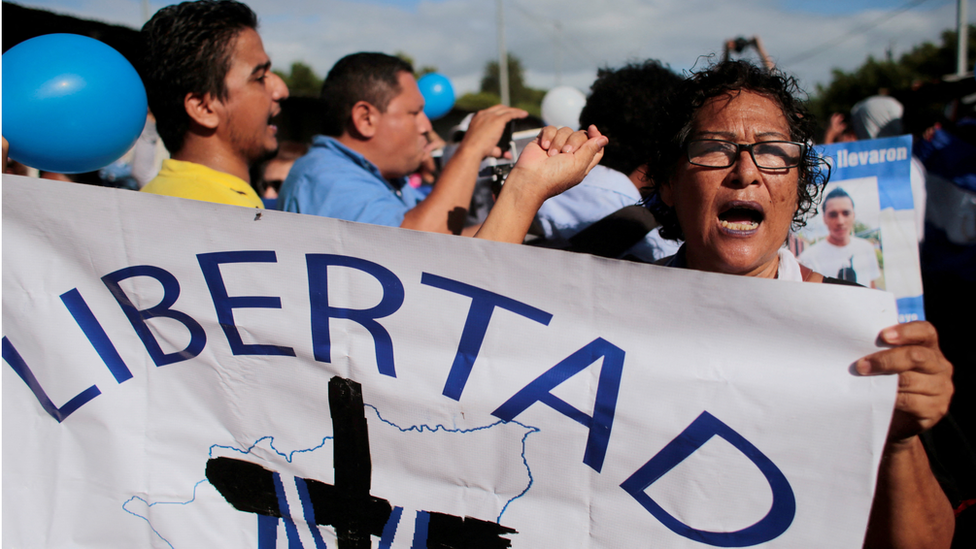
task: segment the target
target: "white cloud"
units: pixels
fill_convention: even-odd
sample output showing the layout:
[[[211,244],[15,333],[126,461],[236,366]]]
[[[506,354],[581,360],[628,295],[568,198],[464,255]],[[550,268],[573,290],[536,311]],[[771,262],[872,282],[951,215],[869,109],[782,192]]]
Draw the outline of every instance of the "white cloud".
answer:
[[[891,14],[904,3],[892,0],[889,8],[854,11],[843,15],[812,13],[807,5],[777,0],[736,0],[730,3],[707,0],[505,0],[506,40],[510,52],[522,58],[530,85],[546,88],[556,85],[557,66],[561,71],[561,81],[586,91],[600,65],[618,66],[630,60],[657,58],[679,71],[693,67],[702,55],[720,54],[723,41],[731,37],[759,35],[781,68],[798,76],[804,88],[813,91],[815,83],[829,83],[831,68],[854,69],[870,55],[881,58],[889,46],[896,57],[923,41],[938,42],[941,31],[955,26],[955,1],[936,0],[863,31],[822,53],[792,62],[803,54],[840,39]],[[265,45],[277,67],[287,67],[294,61],[305,61],[322,76],[344,54],[366,50],[409,53],[419,66],[432,65],[454,80],[459,93],[477,88],[485,62],[497,58],[496,3],[484,0],[421,0],[411,10],[381,2],[330,0],[252,0],[248,3],[259,15]],[[138,0],[35,0],[24,3],[54,11],[139,27],[143,3]],[[152,2],[151,10],[164,4]],[[865,0],[850,0],[853,5]]]

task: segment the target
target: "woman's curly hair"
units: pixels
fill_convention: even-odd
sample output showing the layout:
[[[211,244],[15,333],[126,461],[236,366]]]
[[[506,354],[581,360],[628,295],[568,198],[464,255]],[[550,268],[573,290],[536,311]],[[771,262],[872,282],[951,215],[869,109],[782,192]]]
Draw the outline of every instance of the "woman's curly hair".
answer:
[[[648,159],[646,176],[649,192],[644,202],[661,225],[661,237],[675,240],[684,238],[674,208],[667,206],[660,198],[660,185],[671,183],[679,165],[685,158],[685,149],[699,109],[711,98],[744,90],[755,92],[771,98],[779,104],[788,122],[791,141],[808,144],[798,169],[798,191],[797,208],[793,217],[793,228],[797,229],[805,225],[809,212],[813,209],[829,177],[829,167],[812,146],[815,129],[811,115],[797,96],[802,94],[794,78],[774,69],[768,70],[737,60],[718,63],[692,75],[678,86],[660,108],[666,109],[659,118],[659,125],[652,139],[653,145]]]

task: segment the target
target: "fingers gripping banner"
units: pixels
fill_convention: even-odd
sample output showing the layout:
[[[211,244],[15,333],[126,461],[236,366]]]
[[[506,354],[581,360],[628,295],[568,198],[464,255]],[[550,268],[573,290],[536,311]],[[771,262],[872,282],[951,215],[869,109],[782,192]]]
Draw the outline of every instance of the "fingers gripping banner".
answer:
[[[795,547],[802,546],[861,547],[878,465],[894,400],[895,379],[856,377],[850,364],[873,350],[879,329],[895,323],[895,301],[885,292],[722,276],[325,219],[8,176],[3,176],[3,545],[14,547],[456,548],[473,547]]]

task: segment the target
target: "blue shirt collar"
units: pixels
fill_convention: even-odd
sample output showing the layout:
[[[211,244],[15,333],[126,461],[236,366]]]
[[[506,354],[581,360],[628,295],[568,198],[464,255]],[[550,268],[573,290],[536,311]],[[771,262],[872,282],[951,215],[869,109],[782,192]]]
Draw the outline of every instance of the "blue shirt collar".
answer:
[[[408,177],[402,177],[391,180],[383,177],[378,167],[358,152],[344,145],[333,137],[322,135],[317,135],[313,137],[313,146],[320,146],[347,157],[356,164],[373,174],[378,178],[388,183],[394,191],[399,192],[408,181]]]

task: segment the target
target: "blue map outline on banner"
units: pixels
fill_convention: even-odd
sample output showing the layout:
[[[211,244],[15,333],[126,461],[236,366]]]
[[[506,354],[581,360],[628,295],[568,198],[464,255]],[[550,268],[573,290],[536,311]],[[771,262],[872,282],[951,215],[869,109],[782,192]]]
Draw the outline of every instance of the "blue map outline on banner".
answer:
[[[440,431],[459,435],[486,430],[510,423],[527,430],[521,436],[521,449],[520,456],[528,477],[528,481],[524,489],[506,502],[496,520],[499,524],[503,516],[512,503],[526,495],[534,483],[534,478],[527,457],[527,440],[530,435],[541,431],[540,428],[524,424],[514,420],[508,422],[500,420],[488,425],[464,429],[439,424],[434,426],[422,424],[403,427],[383,417],[377,407],[367,403],[365,407],[372,409],[379,421],[396,429],[403,433],[412,432],[422,433],[426,432],[433,433]],[[264,441],[268,441],[268,447],[291,464],[297,454],[309,453],[322,449],[333,436],[327,436],[315,447],[297,450],[285,453],[274,447],[274,435],[266,435],[256,440],[245,449],[225,445],[215,444],[210,446],[208,457],[213,458],[215,449],[228,450],[243,455],[248,455]],[[197,489],[201,484],[210,482],[205,478],[193,484],[192,497],[185,501],[161,501],[150,503],[144,497],[132,496],[122,504],[122,510],[128,514],[144,520],[158,537],[172,549],[176,549],[172,543],[155,528],[149,518],[129,508],[134,502],[141,501],[148,509],[158,505],[175,505],[186,506],[192,504],[197,499]]]
[[[448,433],[463,434],[485,430],[509,423],[517,425],[527,430],[523,435],[521,439],[522,450],[520,456],[526,469],[529,480],[524,490],[509,500],[503,507],[496,520],[500,522],[509,505],[526,494],[534,483],[534,479],[526,455],[526,443],[528,436],[541,431],[538,427],[530,426],[513,420],[508,422],[500,420],[489,425],[467,429],[448,428],[443,425],[437,425],[432,428],[426,424],[416,425],[406,428],[400,426],[382,417],[378,409],[369,403],[366,407],[372,408],[377,417],[380,421],[393,427],[405,433],[410,431],[422,433],[426,430],[432,433],[441,430]]]
[[[127,513],[146,521],[152,531],[165,543],[172,549],[176,548],[153,526],[151,521],[146,517],[128,509],[126,506],[137,500],[143,502],[149,508],[159,505],[187,505],[196,500],[196,491],[199,486],[207,481],[206,478],[195,483],[194,485],[191,499],[184,502],[171,502],[163,501],[151,503],[139,496],[133,496],[122,504],[122,509]]]
[[[215,444],[211,446],[208,452],[208,457],[213,458],[215,449],[219,448],[239,453],[243,455],[249,455],[262,441],[269,440],[268,446],[277,454],[282,457],[289,463],[293,461],[295,454],[312,452],[321,448],[334,437],[328,436],[323,438],[321,443],[315,447],[299,450],[295,450],[286,454],[274,447],[274,436],[269,436],[260,437],[245,450],[234,447]],[[191,499],[184,501],[162,501],[150,503],[144,498],[137,496],[132,496],[122,504],[123,511],[145,521],[156,535],[172,549],[176,548],[153,526],[149,518],[129,509],[127,505],[137,500],[142,502],[149,508],[159,505],[180,505],[185,506],[193,503],[196,499],[197,488],[202,484],[208,482],[206,478],[194,483]]]

